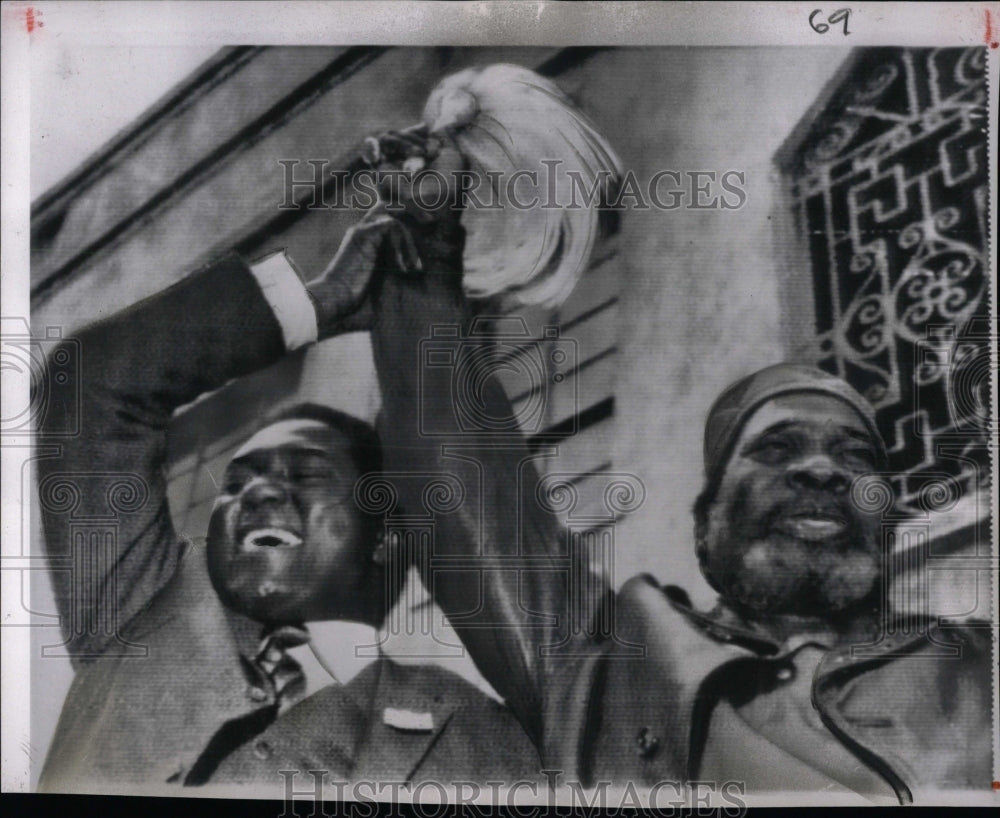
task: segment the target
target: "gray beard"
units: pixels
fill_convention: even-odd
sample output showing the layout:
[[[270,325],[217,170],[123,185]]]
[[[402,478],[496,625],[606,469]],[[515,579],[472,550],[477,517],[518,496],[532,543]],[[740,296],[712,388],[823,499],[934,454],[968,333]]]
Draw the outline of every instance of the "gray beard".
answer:
[[[827,617],[844,611],[869,598],[877,589],[882,570],[880,557],[859,546],[822,546],[778,534],[772,534],[743,546],[733,564],[727,565],[718,580],[725,598],[755,612]]]

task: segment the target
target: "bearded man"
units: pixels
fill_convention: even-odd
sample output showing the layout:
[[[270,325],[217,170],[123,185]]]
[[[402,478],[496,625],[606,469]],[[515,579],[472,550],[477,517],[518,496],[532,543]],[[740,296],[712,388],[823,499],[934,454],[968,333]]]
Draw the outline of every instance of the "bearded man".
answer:
[[[744,780],[749,792],[792,791],[860,795],[870,800],[911,801],[915,789],[979,787],[988,775],[989,735],[981,727],[989,709],[989,632],[972,628],[938,628],[929,622],[889,622],[883,602],[883,506],[866,500],[864,477],[886,468],[886,452],[870,405],[846,383],[809,366],[779,365],[759,371],[726,389],[709,412],[704,438],[705,486],[695,505],[695,545],[703,573],[720,595],[716,608],[706,615],[693,610],[677,588],[661,595],[674,613],[660,617],[697,646],[691,656],[671,667],[690,699],[677,701],[690,711],[686,771],[690,778]],[[961,646],[961,657],[943,658],[935,643]],[[657,589],[634,589],[637,598]]]
[[[565,545],[555,522],[535,498],[538,485],[527,450],[505,454],[484,445],[476,454],[484,481],[486,532],[479,547],[472,525],[465,539],[450,531],[448,539],[508,560],[501,570],[482,558],[482,592],[477,584],[438,578],[435,590],[446,611],[480,610],[493,630],[456,626],[484,675],[496,686],[538,744],[545,767],[561,771],[560,784],[645,787],[661,801],[693,781],[738,782],[748,796],[779,792],[821,793],[839,802],[901,802],[932,799],[943,790],[982,788],[990,779],[990,629],[973,623],[953,627],[896,616],[884,606],[883,505],[870,501],[887,453],[869,404],[844,381],[808,366],[778,365],[757,372],[724,390],[709,412],[704,439],[705,485],[695,507],[695,545],[703,573],[720,595],[713,611],[697,611],[682,588],[660,586],[651,576],[635,576],[615,594],[599,582],[599,615],[591,622],[579,621],[565,577]],[[496,415],[506,400],[497,389],[487,396]],[[510,571],[517,557],[531,570]]]

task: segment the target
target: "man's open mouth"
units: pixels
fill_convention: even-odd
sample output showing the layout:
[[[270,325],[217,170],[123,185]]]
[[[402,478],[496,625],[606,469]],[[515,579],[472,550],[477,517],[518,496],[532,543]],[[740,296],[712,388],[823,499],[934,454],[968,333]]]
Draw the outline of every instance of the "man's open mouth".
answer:
[[[286,529],[270,527],[266,528],[258,528],[251,530],[244,534],[240,542],[243,549],[256,548],[293,548],[302,544],[302,538],[296,534]]]
[[[823,540],[839,536],[846,530],[848,523],[844,517],[836,513],[816,512],[805,512],[782,517],[778,522],[778,528],[785,533],[804,540]]]

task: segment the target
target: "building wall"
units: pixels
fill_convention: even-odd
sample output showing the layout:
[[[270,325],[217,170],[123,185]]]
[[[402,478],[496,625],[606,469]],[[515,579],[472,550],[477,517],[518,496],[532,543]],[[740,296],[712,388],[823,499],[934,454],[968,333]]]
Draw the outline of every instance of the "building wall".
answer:
[[[625,165],[645,179],[662,169],[717,171],[737,170],[746,174],[746,204],[738,209],[629,211],[622,218],[619,276],[623,279],[619,305],[618,345],[623,354],[615,386],[616,410],[613,448],[615,469],[633,472],[645,483],[648,498],[643,508],[621,521],[616,533],[616,570],[620,582],[640,571],[688,587],[697,600],[710,594],[693,557],[691,506],[701,486],[701,433],[708,406],[725,385],[757,368],[795,355],[801,341],[812,333],[812,309],[808,267],[795,265],[794,239],[784,223],[772,158],[846,56],[844,50],[700,49],[631,49],[599,54],[562,82],[602,127],[610,128]]]

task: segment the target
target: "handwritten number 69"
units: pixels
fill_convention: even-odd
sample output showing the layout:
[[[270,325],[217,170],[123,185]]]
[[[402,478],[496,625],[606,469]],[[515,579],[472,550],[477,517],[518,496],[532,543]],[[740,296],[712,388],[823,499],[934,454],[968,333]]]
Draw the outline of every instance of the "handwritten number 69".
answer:
[[[833,26],[843,21],[843,33],[845,36],[849,34],[848,25],[851,9],[847,8],[835,10],[827,19],[825,23],[822,19],[823,13],[821,9],[817,9],[812,12],[809,17],[809,24],[814,31],[820,34],[824,34]],[[819,21],[817,23],[817,17],[819,17]]]

